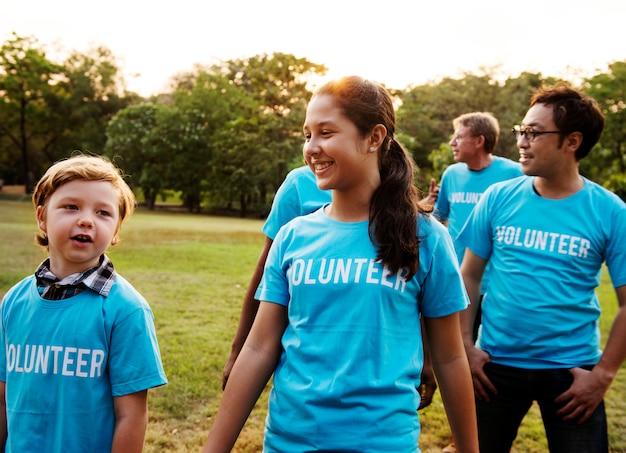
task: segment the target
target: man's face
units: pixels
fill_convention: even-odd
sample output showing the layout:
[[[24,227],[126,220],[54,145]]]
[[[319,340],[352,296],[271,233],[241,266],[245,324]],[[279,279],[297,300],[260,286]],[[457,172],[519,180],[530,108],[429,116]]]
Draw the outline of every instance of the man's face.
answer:
[[[468,162],[475,156],[479,149],[478,138],[472,135],[472,131],[467,127],[463,125],[459,125],[455,130],[454,134],[449,143],[453,150],[453,154],[455,162]]]
[[[521,135],[517,141],[520,157],[519,161],[522,166],[522,171],[527,175],[548,178],[562,167],[562,160],[565,156],[563,149],[563,144],[558,133],[551,133],[558,130],[553,119],[553,108],[544,104],[535,104],[528,111],[521,125],[521,129],[528,132]],[[533,131],[538,133],[545,132],[549,133],[532,136]]]

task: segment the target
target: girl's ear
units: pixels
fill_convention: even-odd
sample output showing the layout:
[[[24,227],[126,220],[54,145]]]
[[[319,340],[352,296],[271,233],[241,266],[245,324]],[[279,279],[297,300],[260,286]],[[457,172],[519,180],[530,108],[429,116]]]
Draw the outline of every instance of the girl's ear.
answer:
[[[387,130],[385,126],[381,124],[377,124],[373,129],[370,135],[369,140],[369,148],[374,147],[377,149],[381,146],[384,140],[387,135]]]

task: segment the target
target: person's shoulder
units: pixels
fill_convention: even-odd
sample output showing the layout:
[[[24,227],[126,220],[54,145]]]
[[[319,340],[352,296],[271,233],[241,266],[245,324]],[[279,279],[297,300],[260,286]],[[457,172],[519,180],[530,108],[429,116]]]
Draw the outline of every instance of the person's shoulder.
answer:
[[[518,196],[525,191],[532,191],[532,177],[521,175],[493,183],[486,189],[481,198],[509,198],[513,196]]]
[[[305,165],[305,166],[298,167],[288,172],[285,178],[285,182],[296,183],[303,180],[307,181],[308,180],[315,180],[315,176],[309,167]]]
[[[34,274],[32,274],[27,276],[12,286],[5,294],[2,300],[3,302],[2,304],[4,309],[5,304],[9,304],[16,300],[20,300],[22,298],[26,291],[30,291],[31,285],[35,284],[36,279]]]
[[[464,162],[456,162],[452,164],[451,164],[445,168],[443,174],[450,174],[469,171],[467,164]]]
[[[626,208],[626,204],[623,199],[618,196],[617,194],[595,182],[588,179],[584,177],[582,177],[584,184],[584,190],[589,193],[592,197],[605,199],[608,202],[613,203],[617,206],[623,209]]]
[[[419,234],[428,236],[432,234],[439,235],[443,234],[447,234],[447,229],[445,225],[440,221],[431,213],[420,213],[417,217],[417,223]]]
[[[506,167],[517,168],[521,168],[521,164],[517,161],[511,159],[507,157],[497,155],[493,155],[494,162],[495,162],[500,165]]]
[[[318,209],[310,213],[304,214],[300,216],[294,218],[287,222],[283,228],[288,226],[291,230],[297,230],[314,224],[327,223],[328,219],[324,212],[324,208],[325,204]]]
[[[149,307],[148,303],[141,293],[127,280],[118,273],[116,273],[113,285],[107,299],[113,301],[112,305],[116,308],[123,308],[127,309],[140,308],[144,309]]]
[[[497,168],[502,169],[512,170],[522,176],[521,164],[517,161],[515,161],[506,157],[493,155],[493,158]]]

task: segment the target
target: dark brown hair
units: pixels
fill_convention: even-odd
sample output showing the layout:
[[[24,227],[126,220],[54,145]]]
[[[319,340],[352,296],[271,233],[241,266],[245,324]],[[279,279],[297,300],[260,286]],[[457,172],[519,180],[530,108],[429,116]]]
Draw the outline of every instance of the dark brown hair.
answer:
[[[394,106],[389,92],[381,85],[356,76],[349,76],[323,85],[315,94],[332,96],[346,118],[353,122],[363,138],[371,133],[375,126],[382,124],[388,132],[378,152],[378,160],[381,183],[374,193],[371,201],[369,219],[370,236],[377,248],[377,258],[387,265],[392,272],[396,272],[405,267],[408,271],[407,279],[411,278],[417,271],[419,263],[419,243],[417,227],[417,214],[423,210],[419,207],[418,191],[414,184],[415,165],[411,158],[394,136],[396,127]]]
[[[585,157],[599,140],[604,127],[604,117],[595,100],[586,96],[563,83],[552,86],[541,87],[534,92],[530,101],[530,108],[536,104],[544,104],[553,108],[553,120],[560,132],[560,146],[564,137],[573,132],[581,132],[583,139],[575,154],[576,159],[580,160]]]

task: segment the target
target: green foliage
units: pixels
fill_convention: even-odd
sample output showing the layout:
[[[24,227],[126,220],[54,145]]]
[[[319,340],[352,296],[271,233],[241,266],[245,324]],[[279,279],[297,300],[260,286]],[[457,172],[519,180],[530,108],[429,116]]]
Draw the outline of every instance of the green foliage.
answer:
[[[56,126],[60,118],[51,106],[58,95],[58,89],[53,82],[61,75],[61,67],[48,60],[43,50],[37,47],[37,41],[34,37],[23,38],[13,34],[13,38],[4,44],[0,51],[0,93],[2,97],[0,104],[0,134],[3,138],[2,159],[16,175],[21,172],[21,179],[28,193],[46,165],[46,161],[38,150],[48,151],[61,133]]]
[[[64,77],[58,84],[63,91],[57,100],[59,104],[54,108],[62,115],[65,126],[62,138],[56,146],[65,153],[72,150],[80,150],[99,154],[103,152],[106,140],[106,128],[109,122],[116,113],[133,101],[133,97],[124,95],[120,90],[123,85],[116,59],[107,48],[99,47],[88,50],[85,54],[73,52],[64,63],[63,67]]]
[[[604,181],[605,186],[619,194],[622,198],[626,200],[626,61],[613,63],[609,67],[609,72],[605,74],[599,74],[586,80],[584,84],[585,91],[598,102],[605,117],[605,126],[600,145],[593,149],[590,158],[584,159],[581,165],[584,171],[592,178],[598,181]]]
[[[128,175],[132,175],[126,181],[133,187],[140,187],[148,207],[153,208],[157,197],[160,192],[168,188],[163,177],[163,169],[168,167],[169,154],[155,144],[158,140],[155,134],[158,113],[170,109],[164,105],[160,104],[143,103],[125,108],[116,114],[112,119],[107,128],[107,140],[104,152]]]
[[[126,92],[115,56],[105,47],[93,48],[84,53],[73,52],[63,63],[51,62],[35,38],[14,36],[2,46],[0,57],[0,177],[7,184],[23,184],[29,192],[37,179],[52,162],[69,155],[76,150],[119,157],[119,164],[129,176],[129,182],[143,192],[148,206],[153,207],[161,191],[175,189],[181,196],[182,204],[190,211],[221,212],[238,210],[240,216],[259,215],[267,211],[271,198],[288,171],[301,164],[302,136],[301,129],[310,92],[308,83],[328,70],[325,66],[284,53],[262,54],[208,66],[197,65],[192,72],[178,74],[171,79],[171,91],[152,97],[150,103],[133,93]],[[482,68],[481,72],[391,91],[398,101],[397,136],[418,164],[417,185],[425,190],[431,178],[440,175],[447,161],[448,141],[453,131],[452,120],[461,114],[473,111],[490,111],[499,121],[501,130],[499,143],[494,153],[516,160],[519,153],[510,128],[521,121],[526,112],[532,91],[543,84],[554,84],[558,79],[537,73],[525,73],[504,79],[496,74],[496,68]],[[597,100],[607,119],[601,142],[581,163],[581,173],[625,198],[626,192],[626,65],[625,61],[611,64],[608,71],[584,80],[581,88]]]
[[[30,191],[41,174],[52,162],[68,156],[75,150],[98,153],[102,153],[105,141],[105,128],[113,114],[132,100],[132,96],[123,96],[120,88],[123,83],[118,77],[118,69],[115,59],[108,49],[102,48],[93,49],[86,54],[73,53],[63,64],[54,63],[47,58],[45,52],[34,37],[20,37],[14,34],[12,39],[5,43],[0,54],[0,160],[2,171],[1,177],[10,182],[24,184],[26,192]]]

